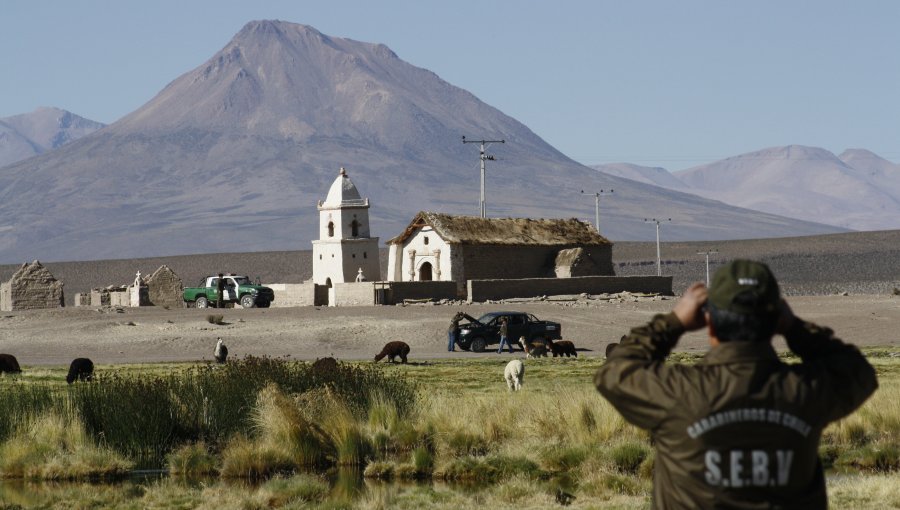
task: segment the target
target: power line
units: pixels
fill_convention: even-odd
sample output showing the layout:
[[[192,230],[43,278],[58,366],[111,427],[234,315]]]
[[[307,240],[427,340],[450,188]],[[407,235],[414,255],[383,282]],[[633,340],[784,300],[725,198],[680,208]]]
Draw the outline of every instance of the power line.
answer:
[[[485,194],[485,160],[495,160],[495,157],[491,155],[487,155],[485,151],[486,146],[492,143],[505,143],[505,140],[466,140],[466,138],[463,134],[462,139],[462,143],[480,143],[480,211],[482,219],[486,217]]]

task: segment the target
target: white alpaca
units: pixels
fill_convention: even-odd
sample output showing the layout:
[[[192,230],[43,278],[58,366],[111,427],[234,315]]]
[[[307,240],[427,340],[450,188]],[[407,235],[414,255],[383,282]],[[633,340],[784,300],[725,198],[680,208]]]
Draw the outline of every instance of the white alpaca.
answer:
[[[516,391],[520,390],[524,379],[525,367],[521,360],[516,359],[509,362],[506,366],[504,373],[504,377],[509,391]]]

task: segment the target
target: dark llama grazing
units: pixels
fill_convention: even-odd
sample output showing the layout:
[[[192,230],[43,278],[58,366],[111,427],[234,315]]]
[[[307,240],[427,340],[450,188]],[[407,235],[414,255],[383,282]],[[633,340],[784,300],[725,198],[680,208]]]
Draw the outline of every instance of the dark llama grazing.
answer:
[[[401,341],[391,341],[384,346],[381,352],[374,357],[374,361],[379,361],[387,356],[390,362],[394,362],[395,357],[399,357],[403,363],[407,363],[407,356],[410,351],[409,345]]]
[[[561,357],[564,355],[567,357],[573,356],[578,357],[577,352],[573,342],[562,340],[554,342],[548,338],[546,346],[552,351],[553,357]]]
[[[21,369],[16,358],[10,354],[0,354],[0,373],[21,373]]]
[[[91,381],[94,369],[94,364],[89,358],[76,358],[71,362],[68,374],[66,378],[66,383],[71,384],[76,381]]]

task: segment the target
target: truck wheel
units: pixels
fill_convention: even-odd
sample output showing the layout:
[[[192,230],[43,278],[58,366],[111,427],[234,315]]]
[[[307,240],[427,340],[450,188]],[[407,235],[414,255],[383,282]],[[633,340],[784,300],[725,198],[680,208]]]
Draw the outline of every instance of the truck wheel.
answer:
[[[470,346],[473,352],[484,352],[486,347],[486,343],[484,339],[480,337],[472,339]]]
[[[246,294],[240,298],[240,303],[243,308],[254,308],[256,305],[255,299],[252,295]]]
[[[201,296],[196,299],[196,308],[200,309],[204,309],[209,307],[209,302],[207,298],[202,296]]]

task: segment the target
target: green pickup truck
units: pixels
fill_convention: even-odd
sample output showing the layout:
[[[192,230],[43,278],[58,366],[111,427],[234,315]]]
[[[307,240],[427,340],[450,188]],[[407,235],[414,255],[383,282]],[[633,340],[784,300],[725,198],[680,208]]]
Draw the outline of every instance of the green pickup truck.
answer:
[[[271,288],[252,283],[248,277],[225,273],[222,277],[222,303],[238,303],[244,308],[260,307],[264,308],[269,307],[274,300],[274,292]],[[208,276],[203,279],[198,287],[188,287],[183,290],[183,300],[190,306],[201,308],[216,307],[219,297],[219,276]]]

